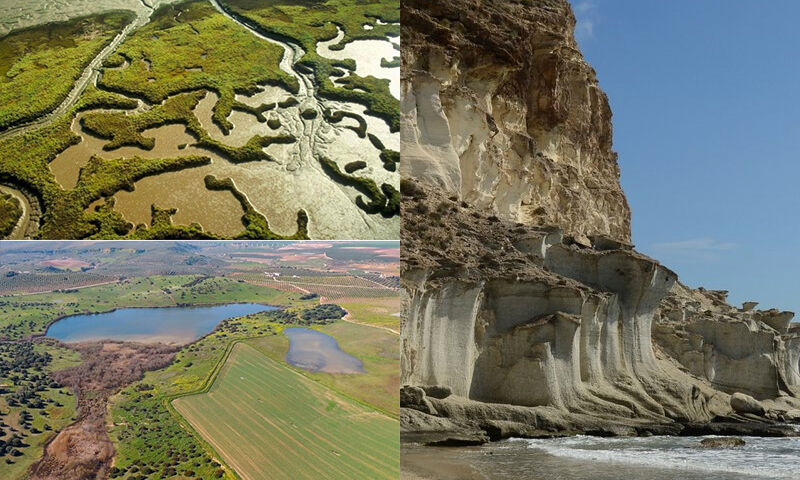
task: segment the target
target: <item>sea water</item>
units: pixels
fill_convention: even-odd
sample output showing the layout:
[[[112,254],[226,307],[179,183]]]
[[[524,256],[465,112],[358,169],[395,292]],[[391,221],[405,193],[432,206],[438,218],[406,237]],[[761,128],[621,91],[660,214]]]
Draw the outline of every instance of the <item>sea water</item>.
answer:
[[[707,480],[800,479],[800,438],[777,438],[741,437],[746,443],[744,447],[728,448],[703,448],[699,446],[703,437],[669,437],[663,436],[610,438],[576,436],[557,439],[512,439],[479,447],[450,448],[444,447],[437,448],[407,445],[403,447],[403,466],[408,478],[470,479],[591,480]],[[454,476],[447,477],[449,471],[454,472]]]

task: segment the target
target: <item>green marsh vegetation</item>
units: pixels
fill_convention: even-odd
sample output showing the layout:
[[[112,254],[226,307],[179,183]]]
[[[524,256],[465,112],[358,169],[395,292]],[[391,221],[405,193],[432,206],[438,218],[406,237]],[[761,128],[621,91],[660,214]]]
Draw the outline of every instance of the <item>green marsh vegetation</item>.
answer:
[[[370,214],[379,213],[385,217],[391,217],[400,213],[400,196],[399,191],[389,184],[384,183],[379,187],[373,179],[352,175],[342,171],[337,164],[333,160],[319,156],[320,163],[327,174],[332,178],[343,185],[349,186],[354,188],[368,197],[369,202],[365,202],[362,196],[356,197],[356,203],[361,209]]]
[[[0,39],[0,131],[15,125],[33,120],[57,107],[66,97],[88,64],[136,16],[130,12],[111,12],[105,14],[74,19],[68,22],[54,23],[12,32]]]
[[[349,125],[345,127],[352,130],[361,138],[365,138],[367,130],[367,123],[364,118],[357,114],[340,110],[332,112],[326,110],[324,113],[327,121],[331,123],[339,123],[345,118],[350,118],[355,120],[358,124],[358,126],[353,126]]]
[[[93,156],[82,169],[75,187],[66,191],[55,179],[48,165],[57,155],[81,140],[70,128],[78,112],[90,111],[80,119],[86,131],[106,139],[105,152],[125,145],[153,150],[155,141],[142,133],[147,129],[181,123],[196,140],[192,145],[208,150],[233,163],[274,160],[263,148],[275,143],[295,143],[298,139],[280,130],[273,135],[256,135],[237,148],[210,137],[192,111],[208,90],[218,94],[211,119],[225,132],[231,130],[228,116],[233,109],[250,113],[273,130],[281,129],[281,120],[268,111],[300,105],[296,98],[255,106],[236,101],[235,94],[254,94],[267,83],[298,93],[298,80],[278,67],[284,49],[262,40],[219,13],[206,1],[192,1],[157,9],[150,22],[136,31],[108,58],[97,86],[89,85],[69,111],[44,125],[0,140],[0,181],[29,190],[36,198],[43,213],[37,238],[76,239],[80,238],[137,239],[174,238],[223,238],[196,225],[173,225],[171,205],[152,205],[152,226],[134,225],[114,209],[114,193],[133,189],[135,182],[145,177],[208,164],[212,160],[201,155],[162,159],[105,159]],[[275,28],[262,28],[293,39],[307,50],[298,67],[313,71],[320,96],[359,102],[391,125],[396,125],[400,107],[383,80],[350,76],[347,85],[359,85],[349,89],[334,86],[327,73],[355,68],[352,61],[327,60],[315,54],[317,41],[336,37],[336,24],[346,32],[342,44],[356,39],[379,38],[399,34],[399,25],[381,25],[376,21],[397,22],[400,14],[396,2],[380,1],[330,0],[326,2],[268,2],[261,10],[274,12]],[[355,185],[370,198],[359,203],[365,211],[391,216],[396,213],[392,186],[343,174],[331,176],[337,182]],[[233,238],[283,238],[270,231],[268,222],[236,188],[213,182],[208,186],[230,191],[244,207],[243,230]],[[83,49],[83,41],[94,42],[107,30],[110,39],[132,16],[116,12],[92,18],[106,29],[92,27],[91,34],[70,39]],[[9,40],[13,35],[0,39],[0,68],[20,69],[30,54]],[[31,49],[45,49],[60,62],[68,59],[71,47],[59,43],[67,37],[52,35],[38,43],[21,31]],[[29,84],[48,82],[47,88],[74,82],[67,67],[59,64],[57,80],[39,70]],[[367,124],[360,115],[323,112],[333,124],[348,115],[357,120],[359,126],[347,126],[365,139]],[[385,169],[393,171],[397,153],[380,147],[369,135],[373,145],[380,150]],[[298,211],[298,231],[289,238],[307,238],[308,214]],[[51,28],[86,28],[86,18],[75,24],[57,24]],[[302,109],[301,118],[315,118],[316,110]],[[48,94],[27,95],[38,102]],[[139,98],[149,105],[138,112]],[[8,93],[0,83],[0,99]],[[373,30],[364,30],[363,24],[373,25]]]
[[[208,149],[223,156],[231,162],[238,163],[253,161],[274,161],[272,157],[262,150],[273,143],[292,143],[297,140],[292,136],[287,134],[271,136],[254,136],[242,147],[232,147],[211,137],[197,119],[193,110],[205,95],[205,91],[201,91],[179,94],[169,98],[162,103],[145,112],[137,114],[127,114],[123,112],[90,112],[82,118],[82,125],[89,131],[103,138],[111,140],[103,146],[103,150],[113,150],[122,146],[134,146],[149,150],[155,147],[154,138],[146,138],[141,134],[145,130],[170,124],[183,124],[186,128],[197,140],[194,145]]]
[[[113,196],[119,190],[132,190],[136,181],[144,177],[208,164],[212,160],[204,156],[189,156],[166,159],[127,158],[105,160],[94,155],[81,171],[76,187],[66,191],[57,183],[48,166],[57,154],[81,139],[70,130],[71,119],[79,111],[100,108],[132,108],[137,104],[134,100],[90,87],[69,114],[58,118],[50,125],[14,136],[0,143],[0,179],[24,186],[37,194],[44,211],[39,237],[64,239],[83,238],[137,238],[141,239],[164,238],[221,238],[217,235],[202,230],[199,225],[173,225],[169,216],[170,211],[154,207],[152,227],[135,227],[113,209],[113,201],[107,200],[92,211],[86,211],[92,202]],[[197,144],[222,155],[234,162],[272,160],[261,148],[273,143],[290,143],[296,140],[289,135],[278,135],[269,137],[255,136],[243,147],[231,147],[212,139],[200,125],[192,111],[204,92],[193,92],[176,96],[144,113],[129,115],[119,112],[93,112],[84,117],[84,124],[87,129],[103,137],[110,138],[112,144],[152,147],[151,139],[144,138],[140,131],[168,123],[182,123],[199,139]],[[244,229],[254,238],[274,238],[257,236],[259,231],[266,235],[267,229]],[[303,229],[295,238],[307,238]]]
[[[401,65],[401,59],[398,55],[392,58],[394,59],[388,61],[384,58],[381,59],[381,64],[380,62],[381,67],[386,68],[393,68],[400,67]]]
[[[299,63],[300,67],[313,72],[319,95],[326,98],[357,103],[367,106],[367,113],[385,120],[393,133],[399,131],[399,101],[390,94],[388,80],[371,77],[358,77],[352,73],[348,76],[344,87],[336,86],[331,79],[332,74],[341,73],[340,69],[355,70],[355,65],[353,61],[327,59],[317,54],[317,44],[321,41],[331,40],[337,36],[337,25],[344,33],[342,40],[330,49],[342,48],[351,41],[372,39],[383,40],[390,36],[395,37],[399,36],[400,9],[397,0],[332,0],[322,1],[300,0],[222,0],[223,5],[234,13],[254,21],[264,31],[293,39],[304,49],[305,53]],[[364,29],[364,25],[373,26],[370,30]]]
[[[208,164],[211,159],[200,156],[191,156],[167,159],[144,159],[139,157],[105,160],[96,156],[91,158],[81,171],[76,188],[66,191],[58,184],[49,168],[49,163],[62,151],[80,141],[80,137],[71,131],[70,126],[72,119],[77,112],[96,108],[100,106],[126,108],[131,106],[130,100],[108,92],[103,92],[91,87],[69,113],[56,119],[48,125],[13,136],[0,143],[0,179],[15,185],[21,185],[35,193],[43,208],[42,226],[38,234],[40,238],[72,239],[99,236],[106,238],[118,238],[131,233],[133,227],[116,212],[108,211],[103,214],[85,211],[92,202],[112,195],[122,189],[132,190],[135,181],[145,177],[175,170]],[[172,226],[169,230],[170,237],[193,238],[191,227]]]
[[[294,235],[286,237],[275,234],[269,227],[267,219],[262,215],[256,211],[245,195],[240,192],[235,186],[232,179],[228,178],[221,180],[211,175],[204,177],[206,187],[210,190],[226,190],[231,192],[240,203],[245,213],[242,218],[242,222],[245,227],[245,231],[235,237],[238,239],[290,240],[297,240],[308,239],[307,227],[308,225],[308,216],[306,212],[302,210],[298,211],[297,216],[297,231]]]
[[[225,134],[233,128],[227,117],[234,108],[250,112],[253,108],[235,100],[235,94],[253,94],[260,90],[259,85],[268,84],[279,85],[295,93],[300,89],[296,79],[278,68],[284,51],[281,47],[262,41],[218,12],[206,1],[193,1],[176,5],[160,7],[153,15],[150,22],[128,38],[106,62],[107,68],[99,82],[100,86],[110,90],[141,97],[152,103],[159,103],[178,93],[203,89],[216,91],[220,98],[214,108],[213,120]]]
[[[8,236],[14,229],[23,213],[22,208],[19,201],[11,195],[1,192],[0,193],[0,238]]]
[[[373,146],[378,150],[381,151],[380,158],[386,170],[392,172],[396,171],[397,165],[400,160],[400,153],[391,149],[387,149],[380,139],[373,134],[369,134],[368,137]]]

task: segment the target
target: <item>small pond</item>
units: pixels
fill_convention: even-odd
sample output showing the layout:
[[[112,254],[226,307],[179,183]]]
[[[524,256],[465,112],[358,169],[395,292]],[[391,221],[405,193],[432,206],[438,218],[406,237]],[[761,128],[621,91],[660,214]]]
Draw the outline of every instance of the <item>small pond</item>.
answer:
[[[338,373],[352,374],[365,372],[362,361],[340,350],[337,342],[333,337],[318,331],[300,327],[284,328],[283,333],[289,338],[290,346],[285,360],[292,365],[311,372]]]
[[[64,342],[74,342],[100,340],[106,339],[123,341],[156,342],[180,344],[188,343],[211,332],[221,320],[268,310],[273,310],[277,307],[248,303],[211,306],[186,306],[147,308],[122,308],[111,312],[69,316],[57,321],[48,328],[46,335]]]

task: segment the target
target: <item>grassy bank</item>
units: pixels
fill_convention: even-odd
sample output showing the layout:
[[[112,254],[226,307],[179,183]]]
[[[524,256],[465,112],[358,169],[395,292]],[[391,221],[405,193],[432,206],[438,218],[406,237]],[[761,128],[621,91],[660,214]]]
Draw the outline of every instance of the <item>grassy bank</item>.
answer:
[[[22,207],[17,199],[10,195],[2,192],[0,192],[0,238],[6,237],[13,231],[21,216],[23,214]]]
[[[79,18],[66,22],[52,23],[22,30],[15,31],[0,39],[0,131],[17,124],[33,120],[52,110],[64,100],[85,68],[135,16],[130,12],[111,12],[105,14]]]

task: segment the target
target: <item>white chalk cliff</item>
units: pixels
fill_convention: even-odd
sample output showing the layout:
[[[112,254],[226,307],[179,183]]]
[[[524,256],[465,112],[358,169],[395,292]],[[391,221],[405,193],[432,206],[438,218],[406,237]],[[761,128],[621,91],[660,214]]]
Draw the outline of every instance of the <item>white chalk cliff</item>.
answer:
[[[403,176],[403,282],[406,294],[402,335],[403,425],[405,432],[444,431],[481,432],[493,438],[570,431],[599,431],[616,433],[667,432],[707,425],[703,431],[775,431],[775,419],[800,419],[800,330],[791,329],[791,312],[755,310],[752,303],[736,309],[726,303],[724,292],[689,289],[679,283],[675,273],[630,247],[630,210],[619,184],[619,171],[611,143],[611,114],[607,100],[573,38],[575,20],[566,0],[482,2],[478,0],[407,1],[403,5],[401,172]]]

